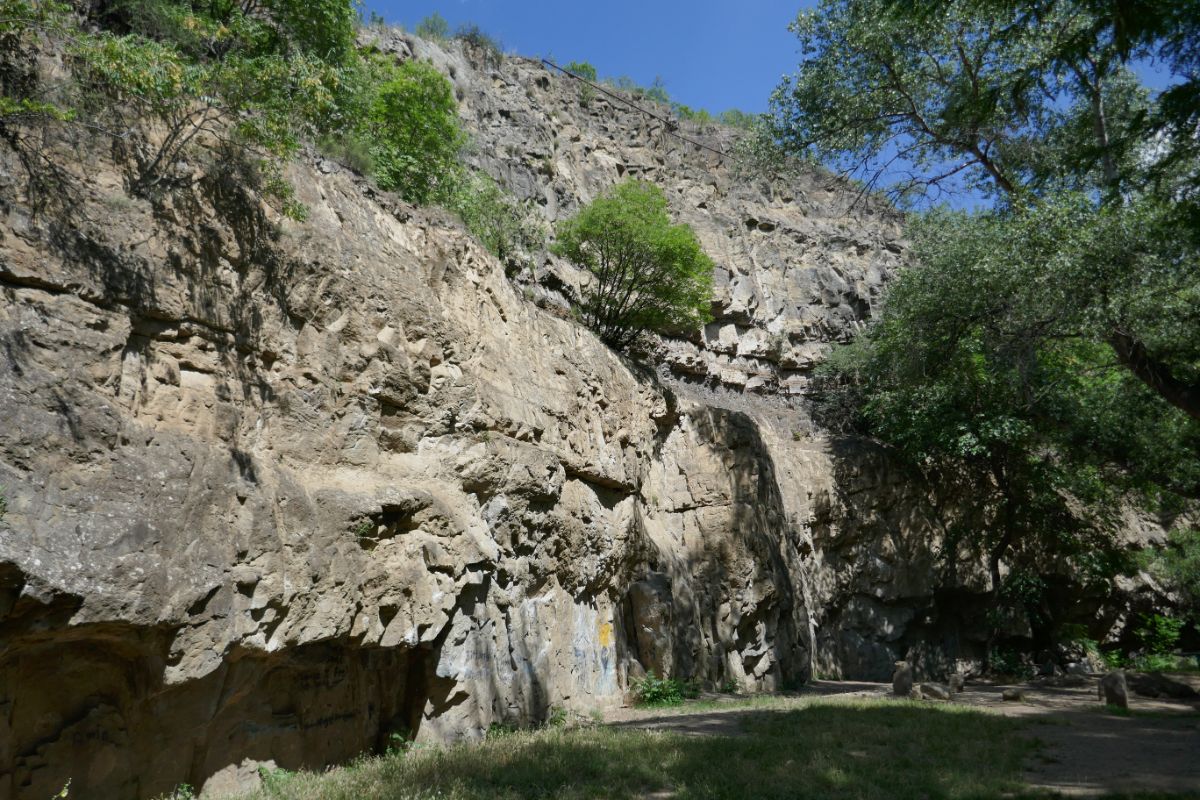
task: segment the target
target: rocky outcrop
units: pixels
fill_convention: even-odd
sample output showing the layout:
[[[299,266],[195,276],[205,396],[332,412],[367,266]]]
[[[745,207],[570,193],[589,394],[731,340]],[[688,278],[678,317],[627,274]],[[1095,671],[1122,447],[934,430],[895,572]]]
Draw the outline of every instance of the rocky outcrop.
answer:
[[[514,290],[500,266],[448,218],[403,207],[344,171],[297,165],[291,177],[310,213],[304,224],[272,219],[217,174],[196,176],[195,188],[152,203],[128,198],[104,153],[93,153],[92,169],[76,176],[69,207],[45,208],[10,181],[1,250],[4,430],[0,454],[7,504],[2,531],[0,776],[6,797],[47,797],[66,783],[90,797],[150,797],[183,783],[220,788],[252,775],[255,761],[316,768],[383,745],[393,733],[428,738],[480,735],[492,722],[537,720],[552,706],[595,708],[622,701],[630,663],[662,658],[676,673],[774,686],[808,676],[804,600],[789,569],[800,561],[765,450],[748,415],[687,403],[577,325],[541,311]],[[657,640],[633,627],[651,615],[635,586],[668,575],[659,603]]]
[[[48,798],[70,780],[74,797],[148,798],[185,783],[217,793],[252,782],[258,764],[316,768],[385,747],[394,735],[431,739],[480,736],[492,723],[537,721],[557,707],[587,710],[617,704],[644,671],[757,690],[799,685],[813,672],[885,679],[900,657],[933,671],[970,652],[970,601],[978,575],[945,576],[935,566],[939,511],[927,487],[863,444],[829,442],[811,427],[804,400],[808,374],[827,348],[868,317],[903,248],[894,213],[871,205],[849,218],[840,195],[815,173],[777,184],[741,178],[717,155],[689,148],[642,115],[599,97],[583,108],[573,84],[522,58],[479,67],[464,53],[387,33],[383,49],[432,59],[454,79],[477,146],[475,160],[554,221],[624,175],[641,175],[667,186],[675,215],[693,225],[718,266],[714,323],[691,339],[663,340],[651,366],[616,354],[554,308],[580,277],[552,258],[538,264],[532,303],[458,223],[441,212],[410,208],[335,163],[309,153],[287,175],[309,213],[304,223],[284,219],[245,192],[232,165],[193,168],[180,189],[147,200],[126,194],[119,154],[77,141],[55,186],[32,179],[9,144],[0,145],[0,471],[7,511],[0,521],[0,798]],[[731,133],[692,131],[726,147]]]
[[[565,217],[621,179],[636,177],[659,183],[666,190],[673,218],[690,225],[715,263],[714,321],[690,338],[663,341],[657,357],[680,382],[738,392],[791,396],[803,395],[813,368],[822,360],[832,342],[847,339],[875,310],[888,277],[900,263],[905,247],[897,211],[870,197],[858,203],[857,190],[825,172],[806,171],[773,181],[741,169],[731,154],[737,133],[719,126],[660,119],[670,111],[647,101],[638,101],[651,115],[594,90],[585,98],[580,84],[532,59],[508,58],[498,65],[459,45],[443,48],[397,31],[367,36],[371,44],[398,57],[429,59],[453,81],[474,142],[470,159],[551,222]],[[566,264],[549,257],[537,269],[542,285],[574,287],[581,278]],[[675,134],[706,144],[702,149]]]

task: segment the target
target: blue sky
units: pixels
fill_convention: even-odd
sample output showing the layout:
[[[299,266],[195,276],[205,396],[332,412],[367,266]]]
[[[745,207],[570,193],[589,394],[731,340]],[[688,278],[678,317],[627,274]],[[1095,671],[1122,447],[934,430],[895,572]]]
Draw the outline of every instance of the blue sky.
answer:
[[[626,75],[647,86],[660,76],[673,100],[715,112],[735,108],[751,112],[765,112],[769,96],[783,74],[794,70],[798,61],[796,41],[786,28],[800,10],[817,3],[782,0],[694,0],[685,3],[662,0],[605,0],[587,3],[574,0],[367,0],[366,8],[410,29],[422,18],[437,10],[453,27],[472,22],[504,44],[506,50],[530,56],[552,56],[560,64],[579,59],[594,64],[602,76]]]

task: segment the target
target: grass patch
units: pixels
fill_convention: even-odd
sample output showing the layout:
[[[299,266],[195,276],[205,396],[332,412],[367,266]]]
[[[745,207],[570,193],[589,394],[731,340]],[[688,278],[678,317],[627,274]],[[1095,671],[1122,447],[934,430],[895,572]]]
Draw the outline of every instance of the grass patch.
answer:
[[[1035,745],[1018,735],[1023,723],[995,714],[953,705],[932,705],[893,701],[810,699],[777,701],[779,707],[754,709],[741,718],[743,736],[697,736],[607,727],[522,731],[472,744],[410,751],[369,759],[322,774],[294,773],[273,776],[270,788],[251,797],[303,800],[361,800],[439,797],[448,800],[538,798],[625,798],[655,794],[675,798],[853,798],[860,800],[999,797],[1021,791],[1021,762]]]

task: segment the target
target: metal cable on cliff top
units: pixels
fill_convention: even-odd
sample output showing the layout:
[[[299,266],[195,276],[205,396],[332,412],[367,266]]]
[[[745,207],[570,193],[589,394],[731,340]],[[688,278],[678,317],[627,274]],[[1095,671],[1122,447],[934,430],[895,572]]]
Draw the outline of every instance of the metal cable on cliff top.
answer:
[[[663,122],[666,126],[666,133],[669,135],[703,149],[714,153],[723,158],[731,158],[729,154],[676,132],[673,128],[678,127],[678,120],[662,116],[647,109],[641,107],[624,97],[600,85],[574,73],[542,57],[542,63],[580,82],[590,86],[609,97],[626,105],[641,113]]]

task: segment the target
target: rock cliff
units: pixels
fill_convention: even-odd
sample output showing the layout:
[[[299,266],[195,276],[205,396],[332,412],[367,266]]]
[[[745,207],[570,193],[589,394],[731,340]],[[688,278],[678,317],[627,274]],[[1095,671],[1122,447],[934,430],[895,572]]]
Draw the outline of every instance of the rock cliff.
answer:
[[[85,139],[66,162],[68,193],[29,180],[15,151],[0,144],[0,479],[8,508],[0,522],[0,798],[44,798],[70,780],[74,797],[150,798],[185,782],[217,794],[252,782],[258,764],[316,768],[385,747],[394,734],[425,739],[480,736],[492,723],[539,721],[554,707],[584,711],[618,704],[644,670],[759,691],[797,685],[817,671],[851,677],[884,678],[898,656],[938,665],[974,654],[967,617],[981,577],[969,571],[948,584],[935,562],[938,514],[929,490],[863,444],[831,442],[811,425],[804,393],[812,366],[868,317],[905,250],[896,214],[873,204],[847,215],[848,195],[816,172],[778,183],[739,177],[728,160],[673,138],[662,123],[600,95],[583,107],[576,84],[533,61],[511,57],[498,64],[391,32],[377,35],[382,50],[431,59],[454,80],[475,145],[473,160],[553,222],[627,174],[658,182],[717,263],[716,320],[692,339],[666,340],[647,362],[620,357],[553,308],[579,277],[549,256],[525,290],[446,213],[407,206],[336,163],[310,153],[289,168],[308,220],[294,223],[253,200],[220,165],[194,172],[192,186],[150,202],[127,195],[117,154]],[[728,148],[731,132],[685,126],[687,135]]]

